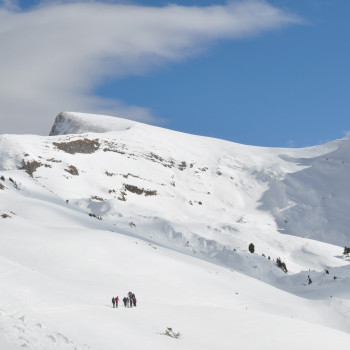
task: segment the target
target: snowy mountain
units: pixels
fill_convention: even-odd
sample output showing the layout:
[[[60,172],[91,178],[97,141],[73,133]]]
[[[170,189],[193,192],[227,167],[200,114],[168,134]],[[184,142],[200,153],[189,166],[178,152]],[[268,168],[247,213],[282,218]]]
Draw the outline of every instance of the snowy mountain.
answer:
[[[7,349],[31,348],[36,349],[198,349],[232,349],[233,343],[240,348],[253,349],[301,348],[320,349],[342,345],[350,339],[350,274],[349,259],[342,254],[344,246],[350,246],[350,212],[348,176],[350,168],[350,137],[323,145],[300,149],[283,149],[248,146],[211,138],[190,135],[119,118],[65,112],[58,115],[48,137],[29,135],[0,135],[0,282],[0,342]],[[117,295],[121,299],[130,290],[134,291],[138,299],[137,308],[113,310],[109,299]],[[168,326],[181,333],[179,340],[163,334]],[[288,274],[276,265],[277,258],[286,264]],[[255,253],[248,252],[249,243],[254,243]]]

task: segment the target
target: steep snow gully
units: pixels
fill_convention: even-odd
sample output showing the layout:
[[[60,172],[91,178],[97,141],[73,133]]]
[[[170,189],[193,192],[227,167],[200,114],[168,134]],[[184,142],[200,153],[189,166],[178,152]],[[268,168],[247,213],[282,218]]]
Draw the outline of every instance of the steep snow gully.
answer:
[[[0,345],[5,344],[7,349],[114,349],[117,341],[120,349],[214,349],[231,349],[233,338],[238,348],[257,349],[297,348],[326,349],[350,340],[350,281],[349,258],[343,254],[344,246],[350,246],[350,188],[348,181],[350,170],[350,137],[323,145],[300,149],[263,148],[181,133],[120,118],[65,112],[57,116],[49,137],[30,135],[0,135]],[[109,301],[117,292],[120,299],[132,288],[141,300],[136,310],[112,310]],[[168,325],[181,333],[180,339],[169,339],[164,333]],[[254,244],[254,253],[247,251],[250,243]]]

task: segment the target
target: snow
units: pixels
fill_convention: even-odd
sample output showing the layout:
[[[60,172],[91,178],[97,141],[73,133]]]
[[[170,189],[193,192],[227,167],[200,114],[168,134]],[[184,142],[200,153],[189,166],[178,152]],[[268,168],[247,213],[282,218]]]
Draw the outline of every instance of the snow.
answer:
[[[111,131],[120,131],[127,130],[133,126],[135,122],[125,119],[118,118],[117,123],[115,118],[109,116],[97,115],[99,116],[83,113],[61,112],[56,118],[55,123],[54,123],[50,132],[50,136],[60,135],[67,134],[79,134],[89,132],[98,132],[96,133]]]
[[[349,188],[348,184],[350,139],[337,140],[325,145],[299,149],[262,148],[176,132],[119,118],[64,112],[57,117],[49,137],[30,135],[0,135],[0,232],[0,284],[6,288],[0,288],[0,344],[7,349],[129,349],[231,349],[235,347],[249,349],[329,349],[349,342],[350,324],[350,260],[342,255],[344,245],[349,245]],[[124,297],[129,290],[134,291],[139,302],[136,308],[112,308],[111,296]],[[289,272],[285,275],[274,263],[279,256],[286,264]],[[182,335],[178,340],[163,334],[168,326]],[[255,254],[247,252],[249,243],[255,243]],[[73,166],[78,173],[70,172]]]

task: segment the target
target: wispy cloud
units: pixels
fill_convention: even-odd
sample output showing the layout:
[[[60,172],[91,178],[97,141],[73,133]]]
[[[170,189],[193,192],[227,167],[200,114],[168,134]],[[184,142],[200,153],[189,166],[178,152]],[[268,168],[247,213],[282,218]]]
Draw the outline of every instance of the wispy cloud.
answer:
[[[165,63],[183,60],[203,50],[214,41],[221,39],[235,39],[253,35],[269,30],[277,29],[282,26],[300,21],[298,17],[284,12],[263,1],[235,1],[224,6],[190,7],[171,5],[162,8],[103,3],[92,1],[65,1],[43,2],[41,6],[26,12],[15,11],[16,1],[2,0],[0,11],[0,74],[1,78],[0,91],[0,133],[25,133],[29,132],[46,134],[55,115],[62,110],[72,110],[110,114],[154,123],[154,117],[149,109],[135,106],[127,106],[120,101],[101,98],[93,94],[94,89],[106,78],[141,73]]]
[[[288,146],[289,148],[293,148],[296,147],[296,144],[294,140],[288,140]]]

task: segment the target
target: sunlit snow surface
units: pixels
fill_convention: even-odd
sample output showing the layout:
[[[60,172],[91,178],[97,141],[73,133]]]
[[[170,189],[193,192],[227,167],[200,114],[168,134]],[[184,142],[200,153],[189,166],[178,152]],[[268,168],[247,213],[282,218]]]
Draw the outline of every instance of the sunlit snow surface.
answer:
[[[350,138],[339,140],[320,146],[301,149],[279,149],[248,146],[225,141],[180,133],[123,119],[74,113],[60,113],[48,138],[31,135],[0,135],[0,280],[0,349],[234,349],[329,349],[347,344],[350,339],[350,282],[349,260],[343,257],[343,247],[350,244],[350,185]],[[124,297],[130,289],[137,295],[138,306],[131,309],[112,309],[111,296]],[[176,340],[163,334],[168,326],[182,336]],[[275,266],[278,257],[287,264],[288,275]],[[247,252],[249,243],[255,243],[255,254]]]

